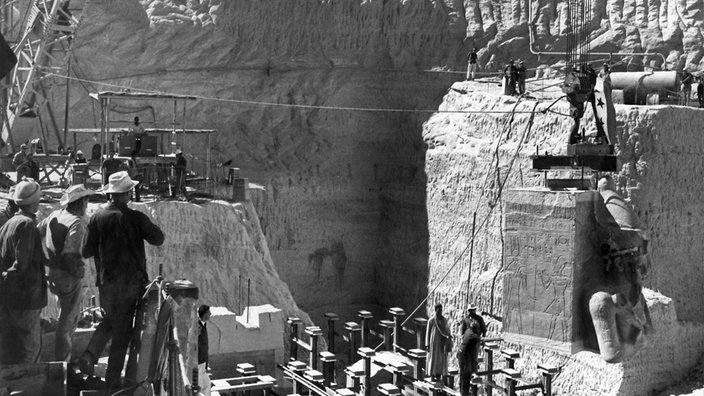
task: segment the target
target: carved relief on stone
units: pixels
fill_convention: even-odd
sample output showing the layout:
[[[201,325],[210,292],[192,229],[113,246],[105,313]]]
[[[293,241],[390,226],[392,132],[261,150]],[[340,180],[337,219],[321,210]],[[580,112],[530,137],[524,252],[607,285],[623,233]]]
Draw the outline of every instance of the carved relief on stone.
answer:
[[[615,192],[609,178],[601,178],[598,189],[602,199],[596,202],[595,215],[598,224],[603,256],[603,268],[597,269],[602,271],[604,282],[597,290],[592,290],[589,299],[589,310],[596,334],[600,354],[608,363],[617,363],[629,359],[648,344],[648,338],[653,333],[653,328],[645,299],[642,294],[643,282],[648,270],[647,239],[642,229],[638,218],[625,200]]]

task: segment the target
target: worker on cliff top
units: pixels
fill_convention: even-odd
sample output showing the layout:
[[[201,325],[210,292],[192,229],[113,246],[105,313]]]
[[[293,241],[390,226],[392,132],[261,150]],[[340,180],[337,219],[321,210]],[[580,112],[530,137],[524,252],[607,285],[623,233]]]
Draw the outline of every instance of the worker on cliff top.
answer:
[[[473,304],[468,307],[468,315],[461,322],[461,343],[457,353],[460,375],[460,392],[461,396],[469,396],[470,382],[472,378],[478,371],[478,356],[481,337],[486,337],[486,326],[483,319],[476,311],[478,307]]]
[[[518,88],[518,94],[523,95],[526,93],[525,86],[527,74],[527,70],[525,66],[525,62],[520,59],[519,64],[516,68],[516,80]]]
[[[448,361],[448,354],[452,349],[452,340],[447,318],[442,315],[442,304],[435,304],[435,315],[428,320],[426,331],[426,347],[428,352],[427,359],[426,372],[437,385],[441,386],[443,377],[447,375]]]
[[[57,297],[60,310],[55,340],[55,361],[69,361],[72,345],[72,337],[76,329],[80,314],[81,305],[85,290],[83,283],[83,279],[85,272],[85,262],[81,255],[82,244],[86,235],[86,222],[85,216],[89,196],[95,194],[92,190],[86,189],[81,183],[70,187],[65,191],[60,201],[62,208],[55,211],[39,223],[38,229],[42,238],[42,246],[49,272],[47,277],[50,291]]]
[[[163,245],[164,235],[161,229],[143,213],[129,208],[126,204],[130,201],[132,191],[139,182],[132,180],[126,170],[112,174],[102,191],[110,196],[109,204],[95,212],[88,222],[87,237],[82,249],[83,258],[94,257],[96,272],[96,284],[99,290],[100,304],[105,311],[104,319],[97,328],[86,349],[77,364],[83,373],[92,374],[94,365],[108,342],[112,339],[110,349],[105,381],[110,390],[121,389],[121,374],[127,349],[132,340],[133,322],[137,304],[148,282],[144,241],[157,246]],[[136,378],[125,378],[126,385],[132,385]]]
[[[690,99],[691,95],[691,86],[694,81],[694,76],[685,68],[682,73],[681,80],[681,93],[682,97],[681,104],[685,106],[689,106]]]
[[[41,248],[41,237],[36,226],[36,214],[41,196],[41,189],[38,183],[31,179],[24,179],[17,184],[12,198],[19,208],[19,212],[5,223],[0,230],[0,365],[37,363],[40,355],[41,343],[40,312],[47,304],[46,279],[44,269],[44,259]]]
[[[506,84],[504,90],[504,95],[516,95],[516,68],[514,62],[514,60],[510,60],[508,64],[503,68],[504,76],[504,83]]]
[[[468,53],[468,65],[466,77],[466,80],[470,80],[468,81],[474,80],[475,76],[475,73],[477,69],[477,48],[473,47],[472,51]]]

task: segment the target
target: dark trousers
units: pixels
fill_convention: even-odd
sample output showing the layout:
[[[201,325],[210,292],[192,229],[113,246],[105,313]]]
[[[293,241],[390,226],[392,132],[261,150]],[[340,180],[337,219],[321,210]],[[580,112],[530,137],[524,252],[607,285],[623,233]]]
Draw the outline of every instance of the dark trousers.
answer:
[[[105,284],[99,287],[100,305],[105,311],[105,316],[92,337],[86,350],[95,361],[100,357],[107,343],[111,340],[108,362],[105,381],[108,386],[114,387],[119,384],[127,350],[132,340],[134,317],[138,301],[143,291],[143,287],[137,283],[129,284]],[[135,380],[133,377],[127,380]]]
[[[467,347],[464,351],[460,350],[458,353],[459,372],[460,382],[460,392],[461,396],[466,396],[470,394],[470,383],[472,376],[472,374],[478,372],[478,361],[479,345],[475,344]]]
[[[176,178],[174,191],[173,192],[173,196],[177,196],[179,193],[183,195],[184,198],[187,198],[186,181],[186,173],[185,169],[176,169],[175,174]]]
[[[0,301],[0,365],[4,365],[34,363],[38,363],[42,342],[40,324],[40,317],[41,309],[23,310],[19,310],[11,308],[12,304],[7,305]]]

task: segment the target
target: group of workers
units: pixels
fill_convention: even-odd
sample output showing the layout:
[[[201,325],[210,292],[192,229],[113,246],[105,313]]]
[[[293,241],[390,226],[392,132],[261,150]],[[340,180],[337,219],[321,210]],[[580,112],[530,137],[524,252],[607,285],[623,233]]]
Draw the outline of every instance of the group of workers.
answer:
[[[525,62],[519,59],[518,66],[516,66],[514,60],[510,60],[503,70],[504,74],[504,80],[505,88],[504,93],[507,95],[524,95],[526,92],[525,84],[527,75],[527,70],[525,66]]]
[[[681,104],[685,106],[689,106],[691,97],[692,88],[692,84],[696,82],[697,84],[697,97],[699,108],[704,108],[704,74],[700,74],[696,76],[686,69],[682,71],[680,77],[682,98]]]
[[[0,214],[0,365],[38,363],[42,345],[41,339],[40,312],[47,304],[48,290],[56,296],[60,311],[56,331],[54,358],[58,361],[67,361],[76,373],[92,375],[94,366],[110,341],[108,364],[105,380],[108,389],[114,391],[133,384],[134,378],[121,379],[121,374],[127,350],[133,340],[133,322],[137,305],[149,280],[146,268],[145,242],[156,246],[163,245],[164,232],[143,213],[128,207],[132,191],[139,182],[133,180],[126,171],[117,171],[109,176],[102,192],[108,196],[108,203],[100,208],[87,220],[86,213],[89,197],[97,193],[79,184],[67,188],[60,201],[60,208],[40,220],[37,216],[42,190],[35,180],[25,177],[12,187],[6,197],[8,203]],[[88,258],[94,258],[96,273],[95,283],[98,288],[101,308],[105,311],[103,319],[97,327],[85,351],[80,356],[71,358],[72,337],[77,327],[85,291],[84,282]],[[204,331],[209,309],[200,313],[201,327]]]
[[[474,305],[469,305],[467,316],[463,318],[459,324],[460,330],[460,344],[457,350],[457,358],[459,366],[460,392],[461,396],[469,396],[471,380],[476,374],[478,370],[478,359],[481,339],[486,336],[487,329],[484,320],[477,312],[478,307]],[[443,315],[442,304],[435,304],[435,315],[429,319],[427,323],[425,342],[427,353],[426,375],[431,377],[433,381],[441,382],[444,377],[448,375],[448,355],[453,349],[452,335],[448,319]]]
[[[126,352],[131,340],[134,313],[148,279],[146,269],[144,242],[160,246],[164,241],[164,233],[146,215],[127,206],[133,187],[138,184],[124,170],[111,175],[103,191],[109,198],[108,204],[97,210],[88,221],[85,217],[89,197],[96,193],[79,184],[68,188],[61,199],[61,207],[39,222],[36,216],[42,191],[40,185],[32,179],[26,178],[19,182],[10,193],[7,212],[16,211],[0,228],[0,364],[37,363],[41,348],[40,312],[47,304],[47,287],[57,297],[60,311],[56,333],[54,359],[69,362],[72,345],[72,337],[78,323],[83,296],[86,259],[94,257],[96,271],[96,284],[99,290],[100,304],[105,313],[86,350],[75,363],[85,374],[92,374],[92,367],[101,355],[107,343],[111,340],[106,381],[108,387],[114,389],[122,387],[121,374]]]

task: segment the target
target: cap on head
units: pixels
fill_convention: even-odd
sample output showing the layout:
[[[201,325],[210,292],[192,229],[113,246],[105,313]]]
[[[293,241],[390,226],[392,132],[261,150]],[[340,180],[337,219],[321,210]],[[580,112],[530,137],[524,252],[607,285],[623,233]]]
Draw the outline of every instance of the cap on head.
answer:
[[[76,153],[76,155],[84,155],[84,153],[80,150],[79,149]]]
[[[182,154],[182,150],[181,149],[177,149],[175,152],[175,154]]]
[[[76,201],[84,197],[96,194],[95,192],[87,188],[81,184],[79,184],[68,187],[60,200],[60,205],[64,206]]]
[[[23,206],[38,203],[41,197],[41,190],[40,185],[33,179],[29,178],[25,178],[17,184],[11,198],[19,206]]]
[[[103,193],[125,193],[131,191],[139,182],[131,179],[127,171],[122,171],[111,174],[109,178],[107,185],[103,186]]]
[[[468,308],[467,307],[468,311],[476,311],[478,308],[478,306],[474,304],[470,304]]]

